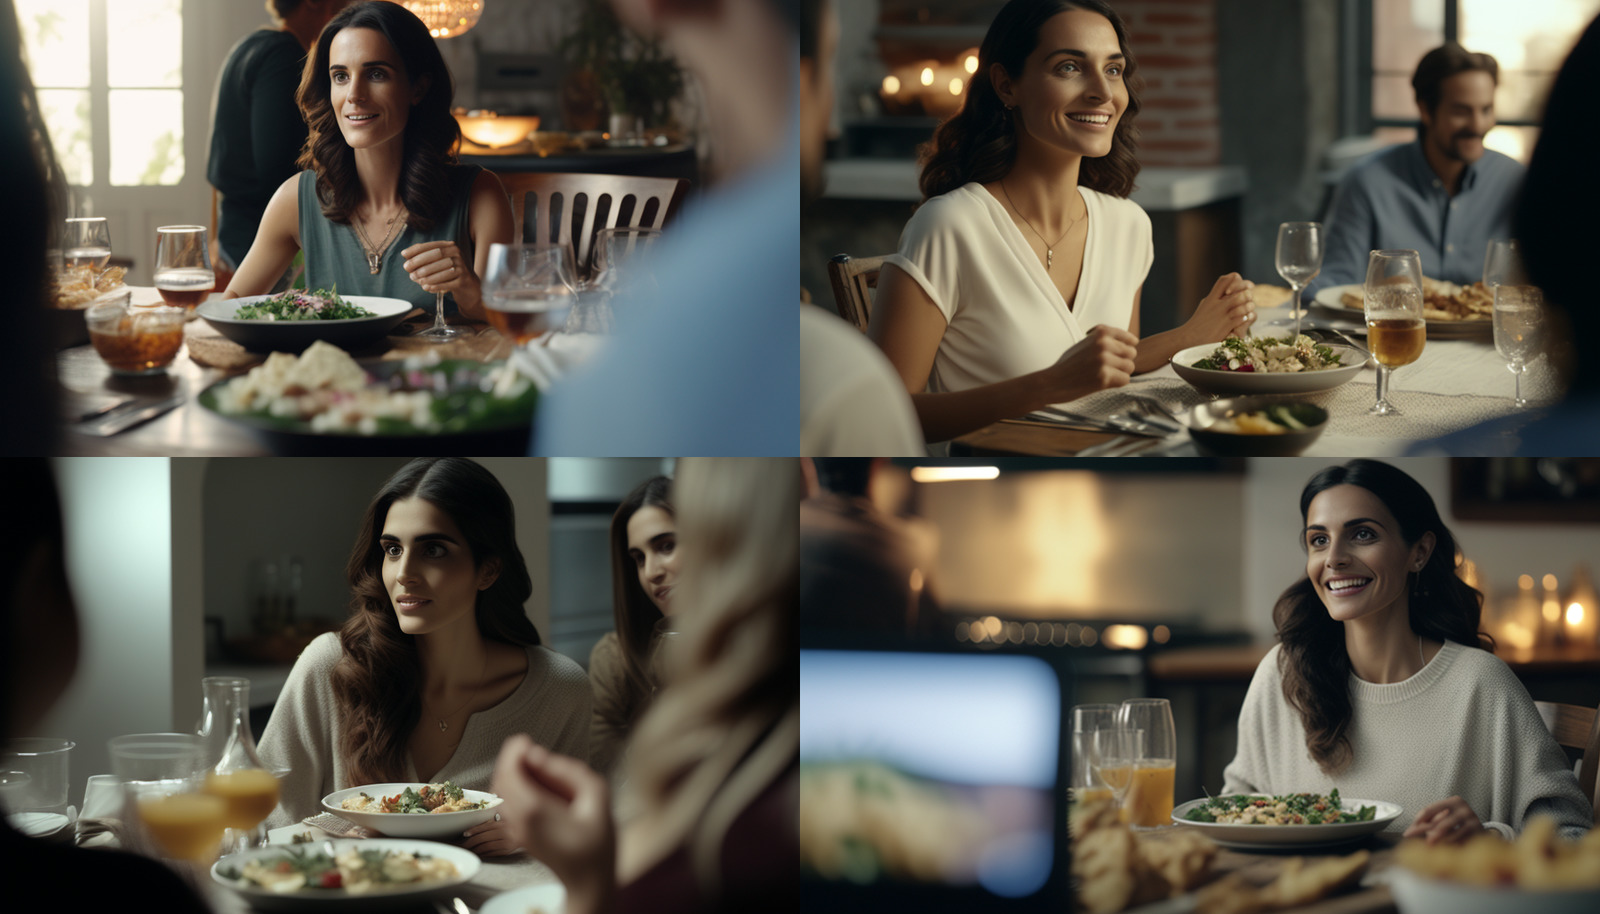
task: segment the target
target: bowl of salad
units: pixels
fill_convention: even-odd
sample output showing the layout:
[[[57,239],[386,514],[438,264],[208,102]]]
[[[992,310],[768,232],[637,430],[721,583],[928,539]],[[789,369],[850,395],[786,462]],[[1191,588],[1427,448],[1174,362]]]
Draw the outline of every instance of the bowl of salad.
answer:
[[[1198,451],[1205,456],[1294,456],[1300,454],[1320,436],[1329,418],[1328,410],[1314,404],[1286,397],[1250,396],[1215,400],[1195,406],[1181,417]]]
[[[333,290],[289,290],[283,293],[204,302],[195,309],[199,315],[226,337],[253,351],[302,351],[318,340],[323,340],[348,350],[369,345],[379,340],[403,320],[415,307],[411,302],[399,299],[370,296],[342,296]]]
[[[322,805],[325,811],[387,836],[405,838],[430,838],[459,837],[463,831],[493,818],[503,800],[492,793],[461,788],[449,781],[432,784],[408,783],[371,784],[338,791],[323,798]]]
[[[1351,347],[1318,343],[1303,334],[1296,338],[1230,337],[1221,342],[1186,348],[1171,358],[1173,370],[1183,379],[1201,391],[1218,396],[1230,396],[1309,393],[1333,389],[1353,379],[1365,367],[1366,355]]]
[[[225,856],[212,866],[212,880],[240,895],[252,908],[271,911],[358,910],[388,911],[404,905],[424,903],[426,897],[472,879],[482,866],[475,852],[438,842],[383,838],[338,840],[292,845],[271,845]]]
[[[1173,809],[1172,822],[1199,830],[1222,846],[1254,850],[1330,846],[1359,840],[1383,830],[1400,816],[1404,809],[1393,802],[1341,797],[1337,787],[1327,793],[1295,793],[1279,795],[1238,794],[1204,798],[1183,803]]]

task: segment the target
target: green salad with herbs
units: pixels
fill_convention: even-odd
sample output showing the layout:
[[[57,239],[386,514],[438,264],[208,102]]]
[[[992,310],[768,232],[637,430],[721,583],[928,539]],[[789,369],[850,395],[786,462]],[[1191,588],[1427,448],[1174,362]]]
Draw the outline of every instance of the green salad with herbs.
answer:
[[[373,312],[353,304],[338,296],[336,286],[332,289],[319,289],[311,292],[292,289],[259,303],[244,306],[238,309],[235,315],[235,319],[285,321],[326,320],[348,319],[374,316]]]
[[[1372,821],[1376,813],[1376,806],[1363,806],[1353,812],[1344,810],[1336,787],[1328,794],[1299,793],[1273,796],[1255,795],[1235,795],[1208,797],[1207,801],[1186,813],[1184,818],[1189,821],[1225,824],[1308,825]]]

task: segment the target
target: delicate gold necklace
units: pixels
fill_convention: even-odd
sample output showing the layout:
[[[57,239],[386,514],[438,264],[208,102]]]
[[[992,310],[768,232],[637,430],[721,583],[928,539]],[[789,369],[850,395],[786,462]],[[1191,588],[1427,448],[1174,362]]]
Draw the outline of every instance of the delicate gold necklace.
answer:
[[[1053,243],[1046,241],[1042,235],[1020,211],[1014,204],[1002,179],[1001,183],[1002,189],[1012,209],[1047,247],[1047,272],[1053,265],[1053,247],[1066,237],[1078,223],[1087,214],[1086,207],[1083,215],[1078,217],[1071,222],[1066,230]]]
[[[385,237],[382,246],[373,246],[361,225],[359,217],[352,221],[362,243],[371,274],[375,275],[379,273],[381,269],[383,256],[394,237],[397,230],[394,225],[407,213],[403,206],[399,212],[385,223],[390,226],[389,232]]]
[[[446,716],[437,718],[440,731],[443,732],[448,731],[447,718],[454,716],[469,705],[477,695],[469,695],[467,700]]]

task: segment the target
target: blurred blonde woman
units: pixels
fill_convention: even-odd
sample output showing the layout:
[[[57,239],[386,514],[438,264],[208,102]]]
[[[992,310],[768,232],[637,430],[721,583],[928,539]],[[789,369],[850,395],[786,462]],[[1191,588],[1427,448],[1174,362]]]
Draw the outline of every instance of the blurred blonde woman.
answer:
[[[799,719],[797,642],[799,465],[791,459],[686,458],[675,486],[682,565],[680,635],[663,659],[663,690],[636,729],[624,805],[636,811],[617,836],[607,781],[579,760],[555,754],[519,736],[507,741],[498,761],[493,789],[505,799],[507,820],[531,855],[553,868],[568,890],[567,914],[611,912],[743,911],[769,908],[794,895]]]

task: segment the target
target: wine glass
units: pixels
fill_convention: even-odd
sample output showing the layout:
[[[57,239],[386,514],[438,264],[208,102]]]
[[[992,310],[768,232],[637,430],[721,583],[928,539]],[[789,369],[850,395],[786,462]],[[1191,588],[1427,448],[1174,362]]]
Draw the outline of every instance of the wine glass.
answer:
[[[157,227],[158,236],[154,280],[157,290],[168,305],[189,308],[196,306],[213,290],[216,282],[209,256],[206,227],[197,225],[175,225]]]
[[[1512,240],[1489,240],[1487,248],[1483,276],[1483,285],[1492,292],[1500,284],[1526,285],[1527,281],[1523,267],[1519,242]]]
[[[500,244],[490,245],[484,285],[484,302],[489,322],[516,345],[521,346],[561,326],[573,304],[576,295],[570,250],[563,244]]]
[[[1091,763],[1095,777],[1110,793],[1124,820],[1132,821],[1127,802],[1129,790],[1138,762],[1141,758],[1145,736],[1142,731],[1114,724],[1091,734]]]
[[[614,322],[611,303],[625,279],[630,282],[650,280],[648,275],[628,265],[651,247],[662,234],[658,229],[619,226],[599,230],[595,240],[591,275],[583,290],[589,293],[574,310],[565,329],[571,332],[606,333],[612,329]]]
[[[448,325],[444,317],[444,291],[438,291],[436,296],[435,321],[431,327],[416,334],[418,338],[437,343],[443,343],[460,337],[464,332],[458,328]]]
[[[1094,734],[1100,730],[1114,727],[1118,705],[1110,703],[1076,705],[1072,709],[1072,754],[1071,787],[1076,801],[1082,802],[1100,798],[1110,798],[1109,788],[1096,779],[1091,762]]]
[[[69,271],[88,267],[96,278],[107,269],[112,251],[108,224],[105,217],[79,217],[66,219],[65,232],[62,241],[62,255]]]
[[[1304,312],[1301,306],[1301,294],[1306,285],[1319,274],[1324,254],[1323,226],[1316,222],[1284,222],[1279,227],[1276,246],[1276,267],[1279,274],[1290,283],[1292,290],[1291,306],[1295,324],[1295,338],[1299,336]]]
[[[1126,731],[1142,734],[1142,744],[1136,749],[1127,805],[1129,823],[1136,828],[1166,826],[1171,824],[1175,785],[1176,743],[1175,729],[1169,700],[1148,698],[1124,700],[1118,711],[1117,724]]]
[[[1508,368],[1515,377],[1514,407],[1519,409],[1527,407],[1528,401],[1520,394],[1520,381],[1528,362],[1537,356],[1541,340],[1544,322],[1544,311],[1541,291],[1537,287],[1502,283],[1494,286],[1493,331],[1496,350],[1508,363]]]
[[[1368,328],[1369,348],[1379,364],[1375,405],[1367,411],[1373,415],[1401,415],[1400,411],[1385,399],[1392,369],[1412,363],[1420,357],[1425,343],[1425,329],[1419,253],[1413,250],[1376,250],[1371,252],[1364,288],[1366,321]]]
[[[197,734],[149,733],[116,737],[108,742],[113,771],[123,786],[125,803],[124,822],[139,822],[138,842],[146,852],[203,866],[218,851],[225,826],[227,803],[221,798],[199,793],[204,769],[203,743]]]

